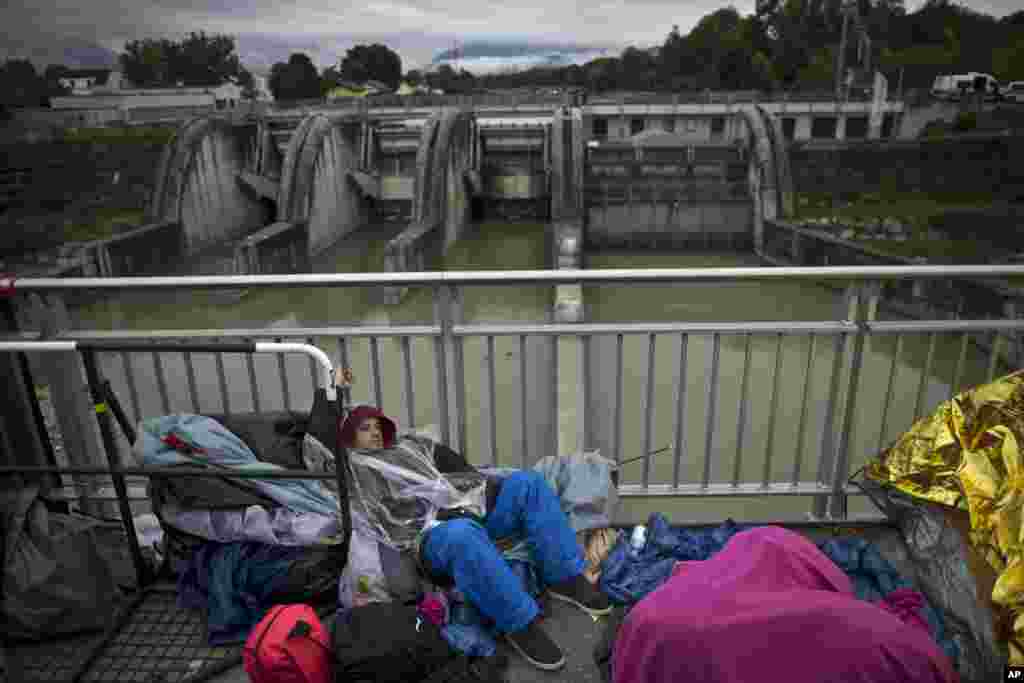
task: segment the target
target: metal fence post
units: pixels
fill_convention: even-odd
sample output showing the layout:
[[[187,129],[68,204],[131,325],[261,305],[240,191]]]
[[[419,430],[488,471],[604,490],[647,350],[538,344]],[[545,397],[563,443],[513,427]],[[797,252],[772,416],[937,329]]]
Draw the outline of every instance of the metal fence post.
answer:
[[[150,582],[150,573],[142,554],[127,493],[127,488],[124,474],[118,472],[121,468],[116,440],[111,422],[111,407],[107,404],[102,387],[102,377],[97,365],[95,352],[88,350],[82,350],[81,357],[86,371],[88,387],[94,412],[102,435],[107,461],[111,470],[115,471],[112,477],[117,496],[117,504],[127,538],[135,570],[139,589],[146,587]]]
[[[874,319],[875,312],[873,308],[877,303],[876,289],[878,283],[860,283],[853,294],[853,304],[856,308],[854,321],[858,327],[854,334],[852,355],[849,376],[846,387],[844,412],[832,472],[832,490],[828,512],[831,519],[846,519],[848,503],[845,487],[849,475],[850,455],[850,442],[855,428],[856,408],[860,386],[860,378],[865,347],[870,331],[867,323]],[[866,299],[867,305],[862,308],[857,303]]]
[[[442,441],[454,447],[456,443],[460,452],[465,452],[466,442],[465,397],[463,349],[463,339],[453,334],[452,327],[462,323],[462,302],[461,291],[457,285],[444,285],[434,288],[434,318],[441,328],[441,332],[436,349],[436,365],[439,374],[438,383],[439,418],[443,423],[439,425]],[[454,397],[454,407],[449,402],[449,397]]]
[[[452,335],[453,365],[452,377],[455,384],[454,388],[455,404],[455,432],[454,437],[457,441],[460,453],[466,453],[467,448],[466,439],[466,409],[464,363],[464,337]],[[450,320],[452,325],[463,324],[462,290],[458,286],[449,285]]]
[[[842,374],[846,366],[847,346],[847,333],[843,332],[837,337],[833,353],[832,374],[824,421],[817,479],[821,485],[832,486],[835,463],[837,443],[843,439],[836,439],[836,406],[841,396],[849,397],[851,386],[847,383],[846,392],[840,392]],[[860,285],[850,282],[846,287],[838,306],[838,319],[851,322],[859,320]],[[814,519],[823,519],[827,515],[831,494],[813,496],[810,516]]]
[[[1006,334],[1008,342],[1006,349],[1006,359],[1010,367],[1019,367],[1024,359],[1024,346],[1021,333],[1008,331]],[[1003,305],[1004,318],[1008,320],[1016,320],[1020,317],[1021,309],[1020,299],[1016,297],[1011,297],[1004,300]]]
[[[24,352],[0,355],[0,384],[7,387],[5,399],[0,408],[0,456],[6,464],[19,464],[43,466],[56,464],[54,453],[37,400],[34,395],[34,382],[28,360]],[[0,330],[11,333],[18,333],[18,322],[13,305],[13,299],[4,299],[0,294]],[[45,477],[51,485],[59,485],[60,480],[58,476]]]
[[[588,335],[579,335],[579,352],[578,365],[579,369],[578,384],[578,444],[577,451],[583,453],[595,447],[594,405],[592,399],[593,394],[592,365],[592,338]]]
[[[103,466],[105,462],[101,440],[78,355],[74,352],[48,354],[45,362],[38,365],[50,391],[50,397],[61,433],[68,439],[65,454],[71,466]],[[58,294],[49,294],[45,299],[33,294],[34,313],[40,327],[41,339],[55,338],[63,331],[73,328],[63,297]],[[101,517],[112,517],[118,514],[116,504],[94,500],[79,500],[82,512]],[[96,495],[103,484],[100,477],[78,476],[74,478],[77,492],[83,498]]]
[[[448,350],[451,340],[451,330],[450,309],[448,301],[449,290],[445,287],[435,286],[433,292],[434,323],[440,326],[440,335],[435,340],[436,407],[436,417],[438,421],[439,435],[443,443],[450,444],[450,414],[448,400],[449,395]]]

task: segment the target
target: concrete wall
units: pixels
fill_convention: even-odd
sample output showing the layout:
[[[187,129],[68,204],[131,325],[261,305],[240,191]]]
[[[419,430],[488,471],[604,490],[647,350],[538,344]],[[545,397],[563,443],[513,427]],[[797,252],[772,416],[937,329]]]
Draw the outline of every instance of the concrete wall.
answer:
[[[266,220],[265,209],[258,199],[243,189],[236,176],[247,168],[248,141],[228,123],[217,118],[194,119],[180,127],[173,140],[168,143],[157,177],[157,183],[150,215],[153,220],[180,223],[184,232],[187,252],[193,254],[208,247],[237,237],[263,226]]]
[[[1003,317],[1005,301],[1018,300],[1019,294],[1008,287],[990,282],[963,280],[929,280],[916,282],[891,281],[886,283],[883,291],[890,306],[904,314],[916,318],[946,318],[981,319]],[[766,221],[765,256],[777,264],[815,267],[845,265],[857,266],[894,265],[919,265],[919,260],[889,254],[861,244],[818,231],[801,228],[779,221]]]
[[[484,192],[486,197],[493,199],[535,199],[546,197],[548,193],[548,181],[546,173],[536,173],[532,174],[502,175],[488,175],[484,177]]]
[[[718,245],[735,242],[751,236],[753,224],[753,208],[749,200],[731,203],[710,203],[699,206],[644,203],[588,207],[586,248],[621,246],[641,246],[660,247],[668,245],[682,246],[705,243]]]
[[[181,225],[177,223],[169,222],[143,226],[109,239],[95,244],[94,249],[98,263],[100,275],[110,277],[146,275],[168,275],[179,271],[186,252],[185,238]]]
[[[586,188],[586,244],[588,248],[619,246],[681,246],[698,245],[760,248],[761,221],[792,213],[792,186],[787,155],[777,120],[756,106],[739,107],[729,123],[729,131],[744,131],[733,143],[697,144],[676,133],[647,132],[634,138],[631,144],[608,143],[591,149]]]
[[[585,158],[583,132],[583,119],[581,110],[576,108],[556,110],[551,129],[550,157],[551,179],[550,183],[552,207],[551,212],[553,220],[567,220],[580,216],[582,209],[582,195]]]
[[[68,96],[51,98],[51,108],[56,109],[100,109],[104,108],[125,109],[174,107],[193,107],[214,106],[216,97],[211,93],[177,93],[169,92],[140,95],[136,94],[100,94],[85,96]]]
[[[310,272],[307,226],[303,223],[277,222],[249,236],[235,247],[235,274],[282,274]]]
[[[385,263],[388,271],[401,272],[424,270],[439,259],[448,248],[468,230],[471,224],[469,176],[470,171],[478,172],[477,146],[478,131],[471,113],[455,109],[444,109],[434,113],[423,126],[416,162],[415,195],[412,200],[412,219],[409,226],[388,243],[385,250]],[[394,303],[400,300],[404,290],[400,288],[381,289],[384,301]]]
[[[290,139],[283,163],[278,219],[290,222],[306,222],[308,226],[310,257],[321,253],[347,234],[357,229],[365,223],[367,215],[365,202],[348,176],[348,171],[359,168],[359,127],[357,122],[348,120],[333,121],[322,115],[315,115],[305,118]]]
[[[602,119],[607,122],[607,141],[626,140],[634,136],[632,121],[639,119],[642,123],[642,132],[654,130],[672,132],[695,143],[730,142],[746,135],[746,129],[736,115],[742,108],[755,105],[681,106],[675,109],[670,105],[652,105],[645,107],[589,106],[584,109],[584,129],[587,140],[595,139],[595,120]],[[831,138],[841,140],[846,137],[848,120],[855,118],[871,119],[871,103],[815,103],[787,104],[774,102],[757,105],[780,119],[793,119],[793,140],[800,141],[812,139],[813,123],[816,119],[831,118],[837,121]],[[893,137],[911,134],[913,127],[900,122],[904,109],[901,103],[886,103],[881,115],[888,114],[897,118],[897,124],[892,133]],[[878,138],[881,130],[869,128],[865,137]]]
[[[999,282],[959,280],[888,281],[883,284],[880,295],[882,305],[906,317],[921,319],[969,319],[973,320],[1017,318],[1024,302],[1022,292]],[[765,221],[765,238],[763,256],[770,264],[814,267],[847,265],[860,266],[887,265],[912,265],[920,262],[878,251],[869,247],[817,231],[799,228],[782,221]],[[1000,352],[1012,366],[1019,366],[1024,360],[1024,337],[1013,333],[1010,343],[999,344]],[[972,335],[983,348],[990,349],[995,341],[995,333]]]
[[[425,130],[422,144],[431,145],[426,154],[417,157],[417,201],[418,211],[413,211],[418,221],[428,225],[438,223],[442,225],[446,249],[458,239],[468,227],[470,220],[470,198],[465,174],[472,169],[474,140],[472,130],[472,113],[450,108],[439,111],[434,125],[430,131]]]

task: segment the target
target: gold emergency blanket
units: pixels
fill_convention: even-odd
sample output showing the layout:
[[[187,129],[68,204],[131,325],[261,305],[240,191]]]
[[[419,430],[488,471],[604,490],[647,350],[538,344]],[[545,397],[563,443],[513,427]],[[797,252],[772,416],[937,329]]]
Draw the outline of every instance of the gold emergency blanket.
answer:
[[[918,498],[967,510],[970,516],[972,545],[998,575],[991,597],[994,604],[1006,609],[1012,617],[1013,632],[1008,641],[1011,665],[1024,665],[1024,567],[1022,511],[1024,500],[1024,466],[1019,445],[1024,443],[1024,370],[965,392],[942,404],[931,416],[921,419],[892,446],[866,467],[866,476]]]

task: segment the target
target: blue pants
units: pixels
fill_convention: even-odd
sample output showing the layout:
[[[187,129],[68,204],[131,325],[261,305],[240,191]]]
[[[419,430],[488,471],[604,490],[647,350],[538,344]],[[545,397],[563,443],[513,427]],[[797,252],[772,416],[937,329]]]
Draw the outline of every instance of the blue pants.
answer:
[[[486,517],[484,527],[469,519],[458,519],[445,522],[429,531],[423,544],[423,558],[432,572],[451,577],[470,603],[495,623],[500,632],[515,632],[527,626],[539,613],[538,605],[525,589],[521,580],[512,570],[492,541],[510,537],[525,538],[542,580],[548,586],[582,574],[585,566],[583,555],[557,497],[541,474],[533,471],[519,471],[504,479],[495,507]]]

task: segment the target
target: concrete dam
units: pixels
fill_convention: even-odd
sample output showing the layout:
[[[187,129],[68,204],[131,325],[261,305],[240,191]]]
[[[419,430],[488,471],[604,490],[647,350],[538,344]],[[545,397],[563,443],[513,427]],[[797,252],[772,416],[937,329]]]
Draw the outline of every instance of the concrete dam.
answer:
[[[405,111],[277,113],[240,127],[214,118],[196,118],[181,126],[164,151],[145,227],[108,245],[96,258],[96,270],[105,275],[172,273],[169,262],[187,263],[191,274],[252,274],[309,272],[312,259],[330,249],[344,248],[347,240],[372,224],[395,223],[385,250],[386,268],[396,272],[432,269],[446,250],[482,219],[539,221],[547,224],[548,268],[584,268],[586,251],[619,246],[761,249],[764,223],[792,212],[792,179],[779,120],[760,105],[730,105],[716,135],[691,125],[632,125],[638,134],[610,139],[595,116],[580,107],[457,108]],[[577,287],[561,287],[553,310],[559,320],[580,320],[583,314]],[[164,248],[154,257],[153,243],[160,234]],[[396,301],[403,292],[391,291],[384,296]]]

